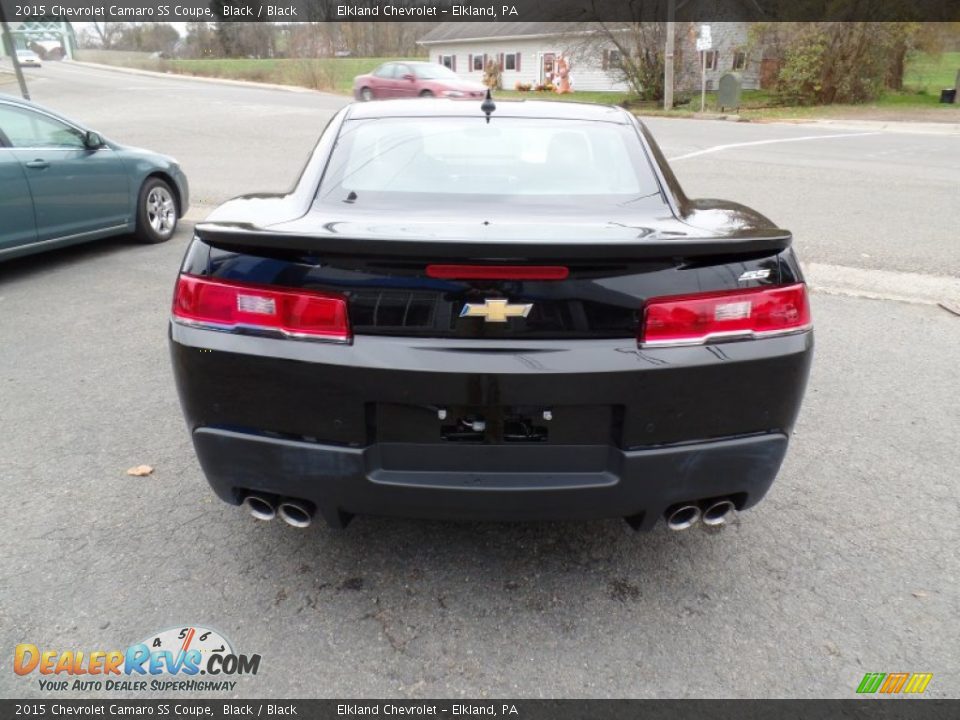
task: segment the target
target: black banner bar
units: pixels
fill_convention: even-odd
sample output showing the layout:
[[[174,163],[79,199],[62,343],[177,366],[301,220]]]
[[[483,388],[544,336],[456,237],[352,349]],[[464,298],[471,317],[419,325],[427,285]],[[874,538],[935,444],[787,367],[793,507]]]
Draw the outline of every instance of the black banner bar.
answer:
[[[960,21],[960,0],[75,0],[0,0],[10,22],[40,20],[154,22],[186,21],[247,22],[265,21],[282,22],[442,22],[638,22],[667,20],[672,9],[676,21]]]
[[[39,700],[0,700],[0,718],[44,720],[68,717],[140,717],[232,719],[237,718],[307,718],[311,720],[339,720],[349,718],[437,718],[457,720],[496,718],[500,720],[684,720],[828,720],[835,718],[850,720],[935,720],[960,717],[960,700],[876,698],[867,700],[489,700],[201,700],[170,699],[130,700],[78,700],[47,698]]]

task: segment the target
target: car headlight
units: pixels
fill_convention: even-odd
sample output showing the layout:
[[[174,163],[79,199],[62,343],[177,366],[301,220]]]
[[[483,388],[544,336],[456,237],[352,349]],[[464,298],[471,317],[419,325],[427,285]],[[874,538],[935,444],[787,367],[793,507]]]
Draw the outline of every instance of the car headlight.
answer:
[[[464,93],[462,91],[450,90],[446,90],[441,93],[442,97],[455,98],[463,97]]]

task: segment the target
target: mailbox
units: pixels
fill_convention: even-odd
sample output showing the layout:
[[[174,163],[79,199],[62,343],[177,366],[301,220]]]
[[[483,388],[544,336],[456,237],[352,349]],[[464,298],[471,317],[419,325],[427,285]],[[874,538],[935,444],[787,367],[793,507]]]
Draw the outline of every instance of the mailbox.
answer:
[[[726,73],[720,78],[718,86],[717,101],[721,111],[728,108],[738,110],[740,106],[742,85],[740,75],[736,73]]]

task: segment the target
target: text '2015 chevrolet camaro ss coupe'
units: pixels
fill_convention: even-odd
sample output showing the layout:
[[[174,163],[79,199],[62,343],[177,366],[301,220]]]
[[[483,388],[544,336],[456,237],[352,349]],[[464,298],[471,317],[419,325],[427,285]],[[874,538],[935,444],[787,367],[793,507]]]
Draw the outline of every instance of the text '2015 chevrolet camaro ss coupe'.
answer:
[[[788,233],[748,207],[725,201],[687,199],[647,128],[620,108],[574,103],[413,100],[352,104],[334,116],[290,194],[245,196],[228,202],[197,227],[176,284],[170,327],[172,357],[181,402],[202,469],[216,493],[227,502],[246,505],[254,516],[306,527],[316,515],[341,528],[356,514],[483,520],[625,518],[634,528],[651,528],[662,516],[673,529],[723,523],[729,512],[752,506],[765,495],[781,465],[807,380],[814,345],[806,289]]]

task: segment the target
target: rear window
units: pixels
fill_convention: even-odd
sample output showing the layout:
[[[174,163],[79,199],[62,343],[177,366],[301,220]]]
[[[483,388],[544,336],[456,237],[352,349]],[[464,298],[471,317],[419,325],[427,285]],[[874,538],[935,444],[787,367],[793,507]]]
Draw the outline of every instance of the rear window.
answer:
[[[635,130],[628,125],[591,121],[493,117],[488,124],[482,115],[477,118],[388,118],[345,121],[317,196],[323,202],[351,200],[360,206],[400,200],[425,202],[511,199],[517,202],[583,203],[619,205],[660,191]]]

